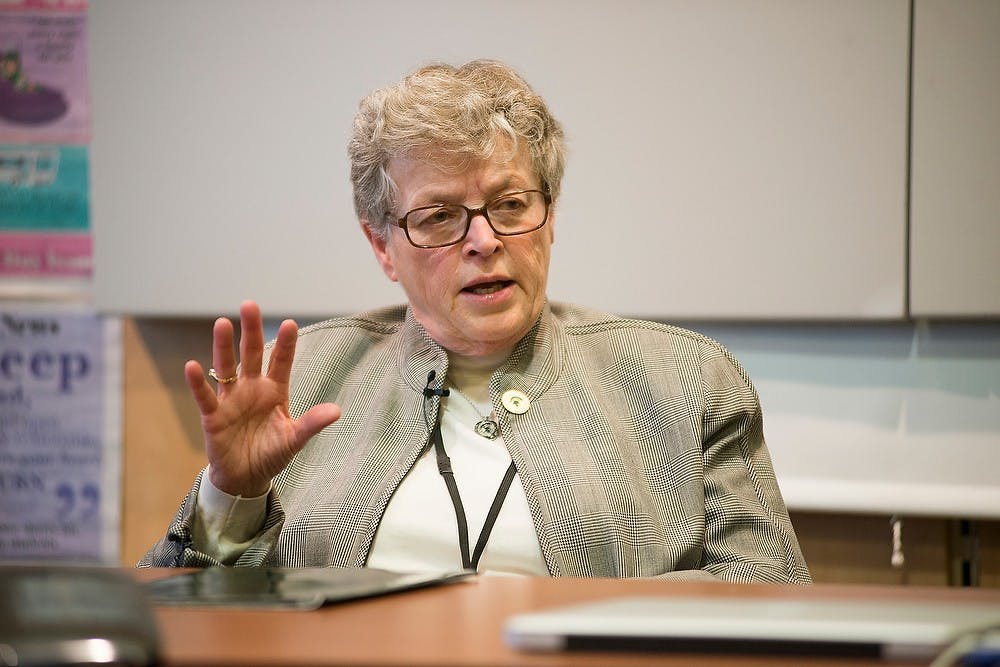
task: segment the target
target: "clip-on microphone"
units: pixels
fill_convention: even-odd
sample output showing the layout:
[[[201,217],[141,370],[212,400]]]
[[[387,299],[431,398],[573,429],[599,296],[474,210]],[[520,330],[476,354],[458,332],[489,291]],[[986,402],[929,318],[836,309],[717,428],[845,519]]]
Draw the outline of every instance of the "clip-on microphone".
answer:
[[[449,396],[450,392],[448,389],[435,389],[431,387],[431,384],[434,380],[436,376],[436,371],[432,370],[428,373],[427,380],[427,385],[423,390],[423,395],[428,398],[435,396],[444,397]]]

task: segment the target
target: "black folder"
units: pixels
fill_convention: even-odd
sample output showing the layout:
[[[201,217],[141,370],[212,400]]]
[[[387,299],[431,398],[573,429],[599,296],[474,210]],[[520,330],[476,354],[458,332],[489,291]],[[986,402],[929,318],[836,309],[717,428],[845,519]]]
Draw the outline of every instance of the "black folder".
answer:
[[[151,599],[157,604],[212,607],[314,609],[326,604],[376,596],[457,581],[474,574],[470,571],[408,573],[372,568],[349,568],[212,567],[181,573],[147,583],[146,588]]]

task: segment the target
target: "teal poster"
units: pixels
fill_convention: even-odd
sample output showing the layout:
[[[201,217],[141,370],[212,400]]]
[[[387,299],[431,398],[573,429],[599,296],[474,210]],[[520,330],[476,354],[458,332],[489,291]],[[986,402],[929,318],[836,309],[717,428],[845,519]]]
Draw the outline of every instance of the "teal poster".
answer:
[[[0,278],[28,277],[33,278],[71,277],[88,279],[92,273],[92,238],[90,234],[88,148],[83,146],[20,145],[0,145]]]

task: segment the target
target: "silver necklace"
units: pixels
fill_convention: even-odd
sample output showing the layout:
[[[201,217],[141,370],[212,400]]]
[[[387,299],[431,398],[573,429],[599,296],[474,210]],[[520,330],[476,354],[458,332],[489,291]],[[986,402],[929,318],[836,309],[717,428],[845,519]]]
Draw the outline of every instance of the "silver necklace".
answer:
[[[497,422],[489,417],[481,415],[476,404],[460,390],[452,385],[452,389],[466,401],[475,411],[482,418],[474,424],[474,429],[477,434],[487,439],[492,440],[496,439],[499,435],[499,426]]]

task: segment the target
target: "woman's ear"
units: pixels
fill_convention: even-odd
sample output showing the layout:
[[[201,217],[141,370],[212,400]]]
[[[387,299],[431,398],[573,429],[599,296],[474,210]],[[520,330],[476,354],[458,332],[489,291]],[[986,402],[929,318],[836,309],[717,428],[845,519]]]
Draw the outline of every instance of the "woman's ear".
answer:
[[[386,276],[393,282],[398,282],[396,271],[389,247],[386,239],[374,231],[366,218],[361,218],[361,223],[362,229],[372,248],[377,260]]]

